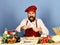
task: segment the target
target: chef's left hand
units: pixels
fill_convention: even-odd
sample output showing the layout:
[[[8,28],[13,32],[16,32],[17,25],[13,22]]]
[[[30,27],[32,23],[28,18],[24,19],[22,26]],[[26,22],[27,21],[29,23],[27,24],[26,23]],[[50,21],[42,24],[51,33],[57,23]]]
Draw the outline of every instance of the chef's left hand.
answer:
[[[36,32],[42,32],[42,28],[34,27],[33,26],[33,30]]]

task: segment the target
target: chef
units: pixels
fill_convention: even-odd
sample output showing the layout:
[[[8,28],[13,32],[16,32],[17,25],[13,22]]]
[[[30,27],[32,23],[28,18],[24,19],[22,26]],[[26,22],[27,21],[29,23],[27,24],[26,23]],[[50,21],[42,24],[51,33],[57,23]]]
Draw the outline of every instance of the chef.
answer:
[[[28,37],[32,37],[33,36],[38,37],[42,35],[42,34],[47,35],[49,35],[49,31],[48,30],[44,24],[41,19],[37,18],[36,17],[36,13],[37,7],[34,5],[30,6],[24,10],[26,11],[24,12],[27,12],[27,16],[28,18],[22,20],[22,21],[18,27],[16,29],[19,33],[22,29],[25,30],[25,36]]]

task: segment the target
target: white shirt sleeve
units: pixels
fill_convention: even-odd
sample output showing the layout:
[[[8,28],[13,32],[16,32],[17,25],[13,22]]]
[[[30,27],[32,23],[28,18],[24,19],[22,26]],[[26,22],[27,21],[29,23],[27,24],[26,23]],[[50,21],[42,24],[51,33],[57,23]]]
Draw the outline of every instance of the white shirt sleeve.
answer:
[[[26,19],[24,19],[16,29],[19,33],[21,31],[21,27],[25,25],[26,25]]]
[[[42,28],[42,36],[44,34],[45,35],[49,35],[49,31],[48,30],[41,19],[38,19],[38,26]]]

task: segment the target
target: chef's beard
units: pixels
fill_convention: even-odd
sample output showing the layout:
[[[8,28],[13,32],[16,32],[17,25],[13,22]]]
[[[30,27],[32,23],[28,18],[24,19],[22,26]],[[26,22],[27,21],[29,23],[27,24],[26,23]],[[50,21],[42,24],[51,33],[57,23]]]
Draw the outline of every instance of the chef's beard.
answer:
[[[31,21],[29,22],[33,22],[35,19],[35,17],[31,16],[27,18]],[[31,20],[31,18],[32,18],[32,19]]]

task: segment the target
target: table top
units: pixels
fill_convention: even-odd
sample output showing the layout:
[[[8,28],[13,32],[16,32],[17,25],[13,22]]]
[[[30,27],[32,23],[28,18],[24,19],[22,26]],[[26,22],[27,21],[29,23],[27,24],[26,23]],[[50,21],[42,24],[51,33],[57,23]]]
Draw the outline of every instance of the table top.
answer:
[[[19,43],[9,44],[0,44],[1,45],[21,45],[19,44],[24,45],[60,45],[60,43],[49,43],[37,44],[37,42],[40,37],[21,37],[21,41]]]

